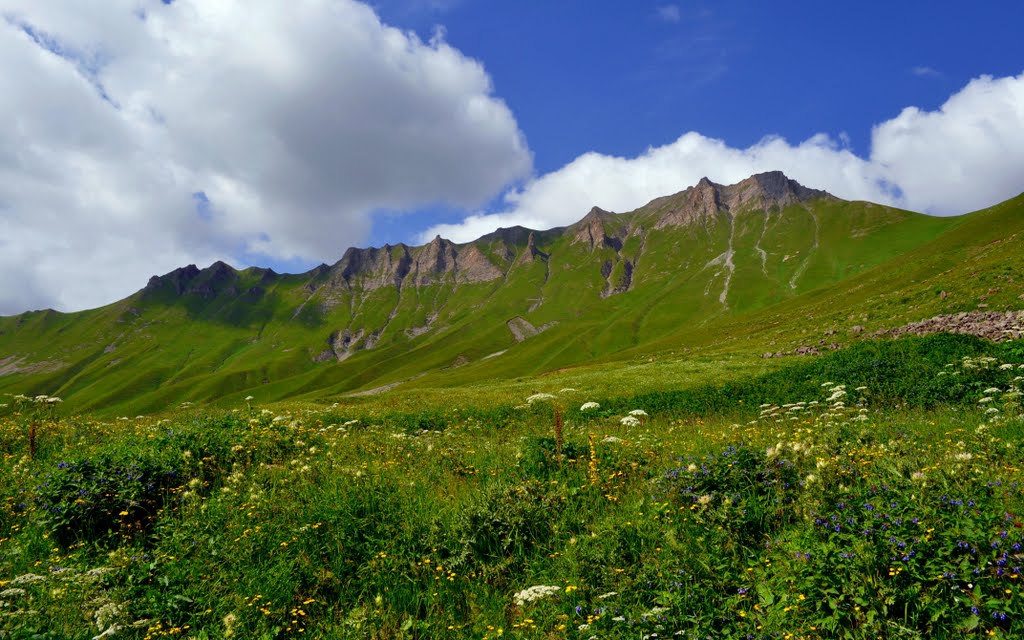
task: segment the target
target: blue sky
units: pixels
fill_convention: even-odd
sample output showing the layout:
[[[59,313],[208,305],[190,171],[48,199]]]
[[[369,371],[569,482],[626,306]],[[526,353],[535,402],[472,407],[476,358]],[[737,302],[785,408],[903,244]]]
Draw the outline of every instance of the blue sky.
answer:
[[[810,187],[938,215],[960,214],[990,205],[1024,191],[1024,3],[880,2],[696,2],[413,0],[303,0],[293,3],[259,0],[0,0],[0,118],[9,125],[0,129],[0,315],[47,307],[68,311],[111,303],[144,286],[147,278],[193,262],[203,268],[217,260],[293,272],[339,259],[347,247],[428,241],[436,233],[463,243],[501,226],[551,227],[573,223],[592,206],[627,212],[658,196],[683,190],[704,176],[728,185],[756,172],[779,169]]]
[[[619,156],[636,156],[650,146],[664,145],[691,130],[744,148],[773,133],[796,143],[822,131],[844,139],[858,156],[868,154],[872,125],[896,116],[907,105],[932,111],[977,75],[1010,76],[1024,71],[1023,2],[976,3],[969,8],[957,2],[771,2],[741,1],[657,3],[608,0],[549,2],[504,2],[384,0],[375,4],[384,20],[428,39],[440,24],[449,43],[484,63],[499,95],[511,107],[530,145],[537,174],[554,171],[588,150]],[[415,241],[425,216],[374,229],[373,242]],[[454,222],[459,212],[428,212]]]

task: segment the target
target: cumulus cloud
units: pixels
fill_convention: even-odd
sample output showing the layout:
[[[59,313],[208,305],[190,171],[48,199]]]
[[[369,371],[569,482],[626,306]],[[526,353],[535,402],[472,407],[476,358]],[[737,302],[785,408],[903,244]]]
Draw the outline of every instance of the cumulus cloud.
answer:
[[[904,193],[899,203],[914,210],[945,214],[958,214],[991,205],[1024,191],[1024,73],[1015,77],[994,78],[985,76],[973,80],[944,103],[939,110],[930,112],[911,107],[904,109],[898,116],[875,127],[872,136],[871,162]]]
[[[500,226],[521,225],[540,229],[570,224],[595,205],[611,211],[630,211],[659,196],[676,192],[706,176],[718,183],[731,184],[754,173],[778,169],[809,187],[825,189],[843,198],[868,200],[940,215],[960,214],[991,205],[1024,191],[1024,74],[996,79],[986,76],[974,79],[933,113],[907,107],[896,117],[873,127],[870,157],[863,158],[852,153],[844,142],[820,133],[797,145],[778,137],[769,137],[745,149],[730,147],[725,142],[690,131],[668,145],[652,148],[635,158],[620,158],[593,152],[582,155],[559,170],[535,178],[505,196],[502,212],[471,215],[460,223],[433,226],[422,234],[424,241],[437,234],[459,241],[469,241]]]
[[[4,0],[0,25],[0,96],[0,209],[0,314],[43,306],[77,309],[110,302],[138,288],[148,275],[192,262],[207,264],[215,259],[334,260],[347,247],[365,240],[373,211],[414,209],[436,203],[467,208],[479,206],[507,185],[529,174],[532,158],[512,113],[496,95],[484,66],[448,45],[440,32],[428,42],[384,25],[370,8],[353,0],[304,0],[294,3],[251,3],[238,0],[83,0],[71,4],[37,0]]]

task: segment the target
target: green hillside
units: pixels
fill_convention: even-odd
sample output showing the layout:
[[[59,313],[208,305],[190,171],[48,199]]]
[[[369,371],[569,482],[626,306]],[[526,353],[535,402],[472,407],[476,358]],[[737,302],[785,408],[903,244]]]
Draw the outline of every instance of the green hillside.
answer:
[[[631,366],[630,385],[651,388],[670,384],[712,360],[719,370],[764,370],[777,365],[760,354],[857,340],[859,336],[938,314],[980,309],[1005,310],[1024,307],[1020,234],[1024,227],[1024,196],[974,214],[942,219],[865,202],[849,202],[802,186],[776,172],[755,176],[731,186],[702,183],[627,213],[615,214],[595,209],[573,226],[545,231],[503,229],[463,245],[437,238],[425,246],[348,250],[340,261],[292,276],[255,268],[238,271],[220,262],[202,270],[189,266],[150,280],[138,293],[103,308],[67,314],[44,310],[0,319],[0,392],[59,395],[81,410],[118,414],[152,413],[185,402],[234,402],[251,393],[264,402],[293,398],[333,401],[351,393],[393,385],[396,402],[436,402],[499,382],[527,387],[573,381],[613,362]]]

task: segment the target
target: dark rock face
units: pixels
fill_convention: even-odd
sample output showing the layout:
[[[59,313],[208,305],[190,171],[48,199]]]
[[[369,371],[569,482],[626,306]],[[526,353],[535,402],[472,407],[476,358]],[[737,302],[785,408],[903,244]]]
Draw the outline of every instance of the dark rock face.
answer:
[[[156,290],[168,284],[179,296],[185,292],[188,286],[201,272],[194,263],[189,265],[176,269],[163,276],[152,276],[148,282],[146,290]]]

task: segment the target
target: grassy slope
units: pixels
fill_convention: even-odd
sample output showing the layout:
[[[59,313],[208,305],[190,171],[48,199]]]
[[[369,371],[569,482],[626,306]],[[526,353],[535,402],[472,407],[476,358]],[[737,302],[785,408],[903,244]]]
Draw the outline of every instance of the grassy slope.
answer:
[[[746,211],[701,225],[653,230],[659,211],[648,208],[616,217],[604,225],[632,228],[620,251],[573,241],[573,232],[539,234],[537,246],[551,258],[520,261],[525,242],[512,247],[518,254],[506,278],[474,285],[444,280],[418,287],[368,289],[358,284],[327,299],[323,287],[310,295],[315,273],[261,282],[259,271],[240,272],[239,292],[260,281],[262,294],[188,300],[136,296],[100,309],[76,314],[41,312],[0,320],[0,354],[24,356],[24,362],[71,362],[61,369],[0,377],[0,391],[56,394],[73,400],[80,408],[121,413],[149,412],[184,401],[233,401],[252,393],[265,400],[334,397],[352,390],[405,381],[411,397],[443,400],[447,388],[501,386],[500,380],[523,378],[523,387],[601,379],[608,362],[631,363],[636,378],[652,378],[646,386],[673,385],[704,366],[691,366],[695,354],[723,366],[764,370],[775,365],[754,359],[760,351],[816,342],[827,328],[839,330],[835,340],[849,340],[845,330],[857,323],[872,329],[949,310],[976,308],[979,287],[998,289],[987,303],[993,308],[1017,308],[1018,285],[995,278],[1013,277],[1020,252],[1017,235],[1024,219],[1024,199],[1018,198],[991,209],[957,218],[934,218],[861,202],[821,201],[779,212]],[[345,329],[379,333],[374,349],[358,351],[343,362],[313,362],[332,332]],[[626,259],[636,264],[633,285],[628,292],[602,297],[607,284],[599,265],[612,262],[611,281],[618,282]],[[538,326],[557,322],[546,331],[517,345],[504,323],[518,315]],[[721,258],[731,240],[733,272]],[[427,325],[433,317],[429,332],[414,336],[407,330]],[[534,376],[568,367],[574,369],[537,380]],[[497,256],[496,243],[484,251]],[[660,370],[686,353],[686,359]]]

